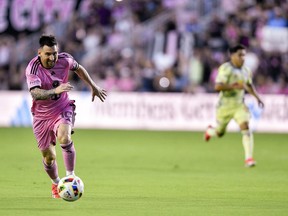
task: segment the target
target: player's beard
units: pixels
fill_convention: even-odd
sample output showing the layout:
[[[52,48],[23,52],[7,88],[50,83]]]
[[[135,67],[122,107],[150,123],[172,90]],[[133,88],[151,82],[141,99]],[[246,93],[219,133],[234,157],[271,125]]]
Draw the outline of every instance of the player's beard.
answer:
[[[239,61],[239,67],[242,67],[244,65],[244,61]]]
[[[54,67],[56,61],[47,61],[47,67],[50,68]]]

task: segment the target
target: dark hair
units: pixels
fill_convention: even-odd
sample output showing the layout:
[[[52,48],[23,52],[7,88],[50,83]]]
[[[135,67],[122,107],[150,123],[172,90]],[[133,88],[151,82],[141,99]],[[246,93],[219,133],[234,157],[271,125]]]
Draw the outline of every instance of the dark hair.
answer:
[[[231,54],[235,53],[239,50],[244,50],[247,48],[243,45],[239,44],[235,46],[229,48],[229,53]]]
[[[57,41],[55,37],[56,36],[50,35],[42,35],[39,40],[40,47],[43,47],[45,45],[51,47],[55,45],[57,45]]]

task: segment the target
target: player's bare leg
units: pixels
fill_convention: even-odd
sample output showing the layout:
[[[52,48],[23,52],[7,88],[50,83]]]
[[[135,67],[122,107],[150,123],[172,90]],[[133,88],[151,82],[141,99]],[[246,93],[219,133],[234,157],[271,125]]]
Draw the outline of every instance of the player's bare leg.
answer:
[[[50,144],[49,148],[41,151],[42,152],[44,169],[45,169],[46,172],[51,179],[52,183],[52,197],[55,198],[60,198],[60,197],[57,190],[57,186],[60,179],[58,175],[58,168],[56,158],[56,153],[55,146],[52,144]]]
[[[248,122],[245,122],[241,124],[240,127],[242,135],[242,143],[244,148],[245,158],[245,166],[248,167],[252,167],[256,165],[256,161],[255,163],[253,156],[254,144],[253,134],[249,129],[249,127]]]
[[[68,124],[60,124],[58,128],[57,135],[58,139],[60,143],[61,149],[62,147],[62,152],[64,163],[66,170],[66,175],[75,175],[74,171],[76,159],[76,154],[73,141],[71,139],[71,131],[72,129],[70,125]]]

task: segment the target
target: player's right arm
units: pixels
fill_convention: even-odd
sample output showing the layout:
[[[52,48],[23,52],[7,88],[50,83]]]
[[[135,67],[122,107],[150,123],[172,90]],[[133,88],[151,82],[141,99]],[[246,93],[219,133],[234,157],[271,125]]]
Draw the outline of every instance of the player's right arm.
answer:
[[[38,86],[30,89],[30,92],[32,96],[33,100],[44,100],[51,99],[52,96],[53,98],[53,95],[57,95],[62,93],[63,92],[67,92],[73,89],[73,87],[68,81],[67,83],[63,83],[58,86],[58,87],[48,90],[42,89]]]
[[[215,90],[218,91],[227,91],[235,89],[246,89],[246,86],[242,83],[234,83],[230,84],[224,83],[216,83],[215,86]]]

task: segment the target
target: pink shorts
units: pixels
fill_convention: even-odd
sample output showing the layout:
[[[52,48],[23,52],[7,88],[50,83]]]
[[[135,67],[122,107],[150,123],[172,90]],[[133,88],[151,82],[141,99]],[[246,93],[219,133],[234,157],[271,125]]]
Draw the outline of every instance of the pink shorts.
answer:
[[[71,101],[71,103],[67,105],[59,115],[54,118],[49,119],[45,120],[41,120],[33,119],[33,130],[38,144],[38,148],[41,150],[45,150],[45,149],[49,148],[50,144],[56,145],[57,135],[57,130],[60,124],[67,124],[71,126],[72,127],[74,126],[75,116],[76,115],[75,110],[76,106],[75,106],[73,101]]]

